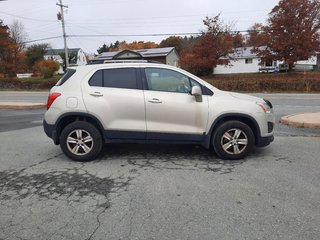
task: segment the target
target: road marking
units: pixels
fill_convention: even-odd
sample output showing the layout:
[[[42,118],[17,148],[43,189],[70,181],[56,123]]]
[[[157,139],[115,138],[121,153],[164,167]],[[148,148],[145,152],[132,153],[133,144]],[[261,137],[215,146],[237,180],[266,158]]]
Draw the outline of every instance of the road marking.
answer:
[[[35,120],[37,121],[33,121],[30,123],[37,124],[42,124],[44,122],[41,120]]]

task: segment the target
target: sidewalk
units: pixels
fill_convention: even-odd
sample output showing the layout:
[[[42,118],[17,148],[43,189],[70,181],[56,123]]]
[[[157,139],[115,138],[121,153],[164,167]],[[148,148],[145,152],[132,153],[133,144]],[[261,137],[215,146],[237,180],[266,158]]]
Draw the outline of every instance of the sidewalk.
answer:
[[[10,109],[19,110],[26,109],[24,110],[37,109],[42,109],[46,107],[46,105],[45,103],[41,103],[23,102],[0,102],[0,109]]]
[[[296,127],[313,128],[320,129],[320,112],[315,112],[317,113],[306,113],[294,114],[282,117],[280,120],[280,123]]]

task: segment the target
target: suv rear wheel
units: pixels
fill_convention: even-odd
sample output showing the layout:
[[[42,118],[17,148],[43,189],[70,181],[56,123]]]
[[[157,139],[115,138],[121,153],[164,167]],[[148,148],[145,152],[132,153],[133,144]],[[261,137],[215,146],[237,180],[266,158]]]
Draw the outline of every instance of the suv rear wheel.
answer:
[[[254,135],[250,127],[244,123],[239,121],[228,121],[220,125],[213,136],[213,142],[212,140],[213,147],[218,156],[224,159],[235,160],[241,159],[245,157],[249,153],[250,153],[254,145]]]
[[[62,150],[67,156],[73,160],[78,161],[88,161],[92,160],[97,157],[101,150],[103,145],[101,135],[97,128],[93,125],[87,122],[81,121],[76,121],[66,126],[63,130],[60,136],[60,145]]]

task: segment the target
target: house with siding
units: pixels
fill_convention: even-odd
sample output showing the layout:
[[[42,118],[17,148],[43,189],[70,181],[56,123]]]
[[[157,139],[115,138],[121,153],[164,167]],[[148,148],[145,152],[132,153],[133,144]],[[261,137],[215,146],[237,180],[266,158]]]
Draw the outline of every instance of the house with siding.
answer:
[[[213,70],[213,74],[226,74],[247,73],[269,72],[273,72],[276,70],[288,70],[287,66],[283,64],[283,61],[271,61],[261,64],[261,59],[253,51],[253,47],[246,47],[242,48],[237,48],[234,53],[228,56],[229,61],[230,61],[228,65],[217,65]],[[320,55],[316,55],[306,60],[297,61],[294,66],[295,71],[310,71],[316,69],[320,66]],[[264,46],[260,48],[265,48]]]
[[[146,60],[155,61],[174,66],[178,66],[179,56],[177,52],[174,47],[168,47],[164,48],[153,48],[149,49],[129,50],[125,50],[110,52],[104,52],[99,55],[89,62],[92,63],[102,63],[106,60]]]
[[[254,47],[245,47],[243,48],[237,48],[234,53],[229,55],[228,57],[229,61],[230,61],[228,65],[218,65],[213,69],[213,73],[216,74],[223,74],[246,73],[257,73],[263,71],[267,72],[271,72],[273,71],[279,66],[280,62],[278,61],[271,61],[262,65],[259,63],[261,63],[261,59],[253,52]]]
[[[87,63],[87,59],[85,54],[81,48],[68,48],[68,52],[69,56],[73,56],[69,59],[69,65],[71,66],[75,66],[86,65]],[[59,74],[63,74],[64,73],[63,68],[63,60],[61,56],[62,53],[64,56],[64,49],[49,49],[44,56],[44,59],[48,60],[52,60],[56,61],[60,63],[60,68],[58,71]]]

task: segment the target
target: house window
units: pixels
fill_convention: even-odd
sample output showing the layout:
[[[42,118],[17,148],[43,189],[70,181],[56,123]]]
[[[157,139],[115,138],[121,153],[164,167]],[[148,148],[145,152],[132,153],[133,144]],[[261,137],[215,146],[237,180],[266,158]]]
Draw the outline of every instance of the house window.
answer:
[[[253,59],[251,58],[247,58],[249,59],[245,59],[245,64],[252,64],[253,63]]]
[[[265,63],[265,67],[272,67],[273,65],[273,61],[271,60],[267,60]]]

